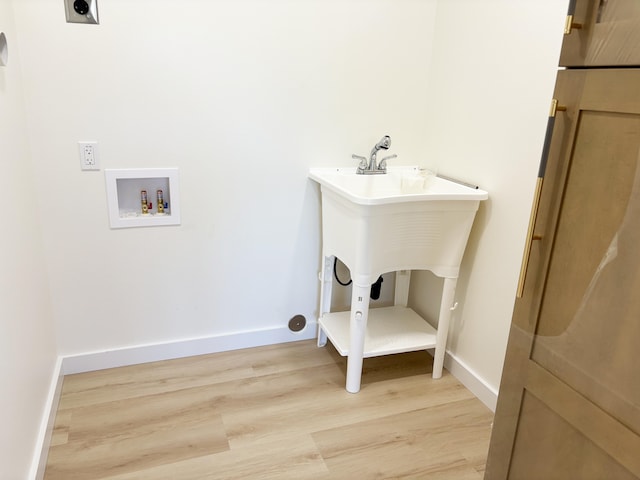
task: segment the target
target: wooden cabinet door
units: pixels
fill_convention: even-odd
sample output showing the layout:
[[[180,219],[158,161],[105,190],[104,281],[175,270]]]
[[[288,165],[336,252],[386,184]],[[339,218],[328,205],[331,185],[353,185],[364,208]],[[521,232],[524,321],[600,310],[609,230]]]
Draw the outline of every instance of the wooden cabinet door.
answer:
[[[560,61],[560,66],[640,66],[640,0],[571,0]]]
[[[531,244],[523,294],[516,301],[486,471],[485,479],[640,479],[640,241],[640,69],[600,69],[559,71],[555,94],[558,106]]]

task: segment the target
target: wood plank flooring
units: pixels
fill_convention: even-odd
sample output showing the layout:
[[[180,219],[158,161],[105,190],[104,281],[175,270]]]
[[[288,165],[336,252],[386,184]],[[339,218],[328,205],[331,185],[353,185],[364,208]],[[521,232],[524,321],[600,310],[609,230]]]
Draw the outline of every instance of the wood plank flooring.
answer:
[[[236,479],[482,479],[493,414],[446,371],[438,381],[430,377],[432,358],[427,352],[420,352],[365,359],[361,393],[351,395],[344,390],[346,362],[331,346],[317,348],[314,341],[303,341],[72,375],[65,377],[45,474],[45,480]]]

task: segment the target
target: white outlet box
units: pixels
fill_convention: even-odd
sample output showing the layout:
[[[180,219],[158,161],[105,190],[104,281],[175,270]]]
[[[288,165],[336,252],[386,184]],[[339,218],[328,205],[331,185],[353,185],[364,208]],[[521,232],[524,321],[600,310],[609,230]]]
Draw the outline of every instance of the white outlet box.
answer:
[[[109,213],[110,226],[114,229],[120,228],[180,225],[180,201],[179,172],[178,168],[142,168],[140,169],[105,169],[106,190]],[[147,193],[147,200],[152,204],[145,215],[141,209],[141,193],[144,189]],[[165,204],[163,213],[159,212],[157,206],[157,190],[162,190]]]
[[[78,142],[78,146],[81,165],[81,170],[100,170],[98,152],[98,143],[94,141],[89,142]]]

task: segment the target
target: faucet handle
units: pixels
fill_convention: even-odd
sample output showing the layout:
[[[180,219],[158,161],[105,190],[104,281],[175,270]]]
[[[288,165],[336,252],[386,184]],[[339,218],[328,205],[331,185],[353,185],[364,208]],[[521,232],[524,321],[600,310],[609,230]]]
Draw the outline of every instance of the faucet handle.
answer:
[[[352,154],[352,158],[360,161],[358,168],[359,170],[363,170],[366,169],[368,164],[367,159],[366,157],[357,155],[356,154]]]
[[[387,166],[387,160],[395,158],[397,158],[397,154],[393,154],[382,158],[382,159],[379,164],[379,168],[382,170],[386,170]]]

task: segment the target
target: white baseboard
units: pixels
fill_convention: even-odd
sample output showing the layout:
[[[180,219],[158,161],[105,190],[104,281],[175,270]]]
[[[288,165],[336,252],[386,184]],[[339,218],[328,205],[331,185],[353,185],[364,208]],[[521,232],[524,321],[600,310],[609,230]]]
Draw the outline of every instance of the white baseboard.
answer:
[[[30,479],[38,480],[42,480],[44,476],[47,459],[52,437],[55,418],[61,394],[63,382],[62,357],[57,358],[52,375],[50,386],[42,416],[41,424],[37,438],[34,456],[29,476]]]
[[[497,401],[498,391],[489,385],[462,361],[449,352],[445,354],[444,367],[493,412],[495,412]]]
[[[276,327],[258,330],[240,332],[154,344],[140,345],[105,351],[91,352],[63,357],[62,367],[64,375],[151,362],[226,351],[311,339],[315,338],[317,326],[316,322],[308,322],[304,329],[299,332],[292,332],[286,327]]]

